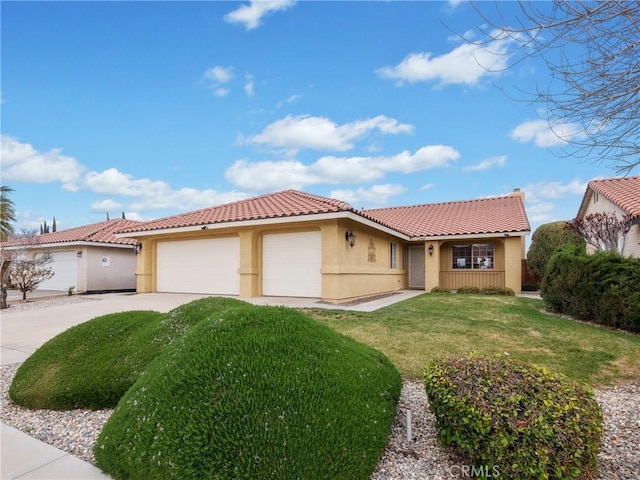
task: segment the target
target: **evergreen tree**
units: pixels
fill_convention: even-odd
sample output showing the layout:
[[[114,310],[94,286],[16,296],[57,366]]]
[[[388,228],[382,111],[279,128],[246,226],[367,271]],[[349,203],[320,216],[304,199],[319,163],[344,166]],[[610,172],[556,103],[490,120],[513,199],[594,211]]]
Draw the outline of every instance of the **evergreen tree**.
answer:
[[[57,228],[55,216],[53,217],[52,232],[56,232],[57,230]]]

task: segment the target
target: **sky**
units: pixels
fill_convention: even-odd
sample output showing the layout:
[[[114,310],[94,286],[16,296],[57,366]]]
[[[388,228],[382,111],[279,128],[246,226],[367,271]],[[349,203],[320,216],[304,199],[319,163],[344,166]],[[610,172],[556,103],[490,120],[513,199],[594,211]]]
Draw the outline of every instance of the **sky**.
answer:
[[[57,231],[121,216],[134,220],[150,220],[291,188],[346,201],[357,209],[478,199],[523,190],[532,231],[541,224],[575,217],[589,180],[617,176],[611,165],[565,156],[565,142],[550,130],[542,106],[530,103],[530,94],[549,79],[541,59],[519,57],[512,40],[490,41],[480,32],[489,30],[468,2],[364,1],[345,2],[277,0],[245,2],[1,2],[1,184],[12,187],[18,231],[35,229],[56,217]],[[515,3],[499,4],[506,18],[515,13]]]

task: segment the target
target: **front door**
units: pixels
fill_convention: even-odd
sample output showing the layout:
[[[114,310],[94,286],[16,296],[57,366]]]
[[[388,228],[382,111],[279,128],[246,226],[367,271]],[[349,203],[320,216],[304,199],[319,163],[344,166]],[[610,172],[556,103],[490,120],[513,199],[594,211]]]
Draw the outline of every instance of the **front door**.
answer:
[[[409,261],[408,282],[409,288],[424,289],[425,287],[425,245],[409,246]]]

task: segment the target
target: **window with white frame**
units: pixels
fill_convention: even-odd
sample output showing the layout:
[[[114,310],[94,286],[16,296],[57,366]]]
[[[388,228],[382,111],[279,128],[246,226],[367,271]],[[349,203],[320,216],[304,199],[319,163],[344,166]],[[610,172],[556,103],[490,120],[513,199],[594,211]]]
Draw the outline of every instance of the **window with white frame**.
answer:
[[[494,245],[490,243],[484,244],[453,244],[453,262],[452,267],[455,269],[494,269]]]
[[[390,250],[389,248],[390,255],[390,259],[389,266],[390,264],[390,269],[397,269],[397,244],[393,242],[390,242]]]

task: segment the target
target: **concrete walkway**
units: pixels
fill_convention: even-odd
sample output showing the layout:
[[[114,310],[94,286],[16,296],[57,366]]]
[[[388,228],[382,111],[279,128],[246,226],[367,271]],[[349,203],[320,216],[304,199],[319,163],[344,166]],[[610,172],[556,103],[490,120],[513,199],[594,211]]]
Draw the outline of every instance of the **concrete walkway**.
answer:
[[[194,294],[133,294],[121,293],[119,294],[89,295],[80,297],[82,301],[20,311],[3,310],[0,325],[1,340],[0,363],[4,365],[22,362],[46,341],[69,328],[101,315],[128,310],[151,310],[166,312],[180,305],[205,296]],[[111,478],[92,465],[4,424],[0,424],[0,476],[1,480],[20,479],[41,479],[90,480]],[[245,300],[258,305],[276,305],[297,308],[311,307],[363,311],[372,311],[415,296],[425,292],[412,290],[405,290],[392,295],[350,305],[339,306],[321,303],[318,299],[270,297],[259,297]],[[48,296],[40,292],[40,299]],[[56,296],[61,292],[51,292]]]

